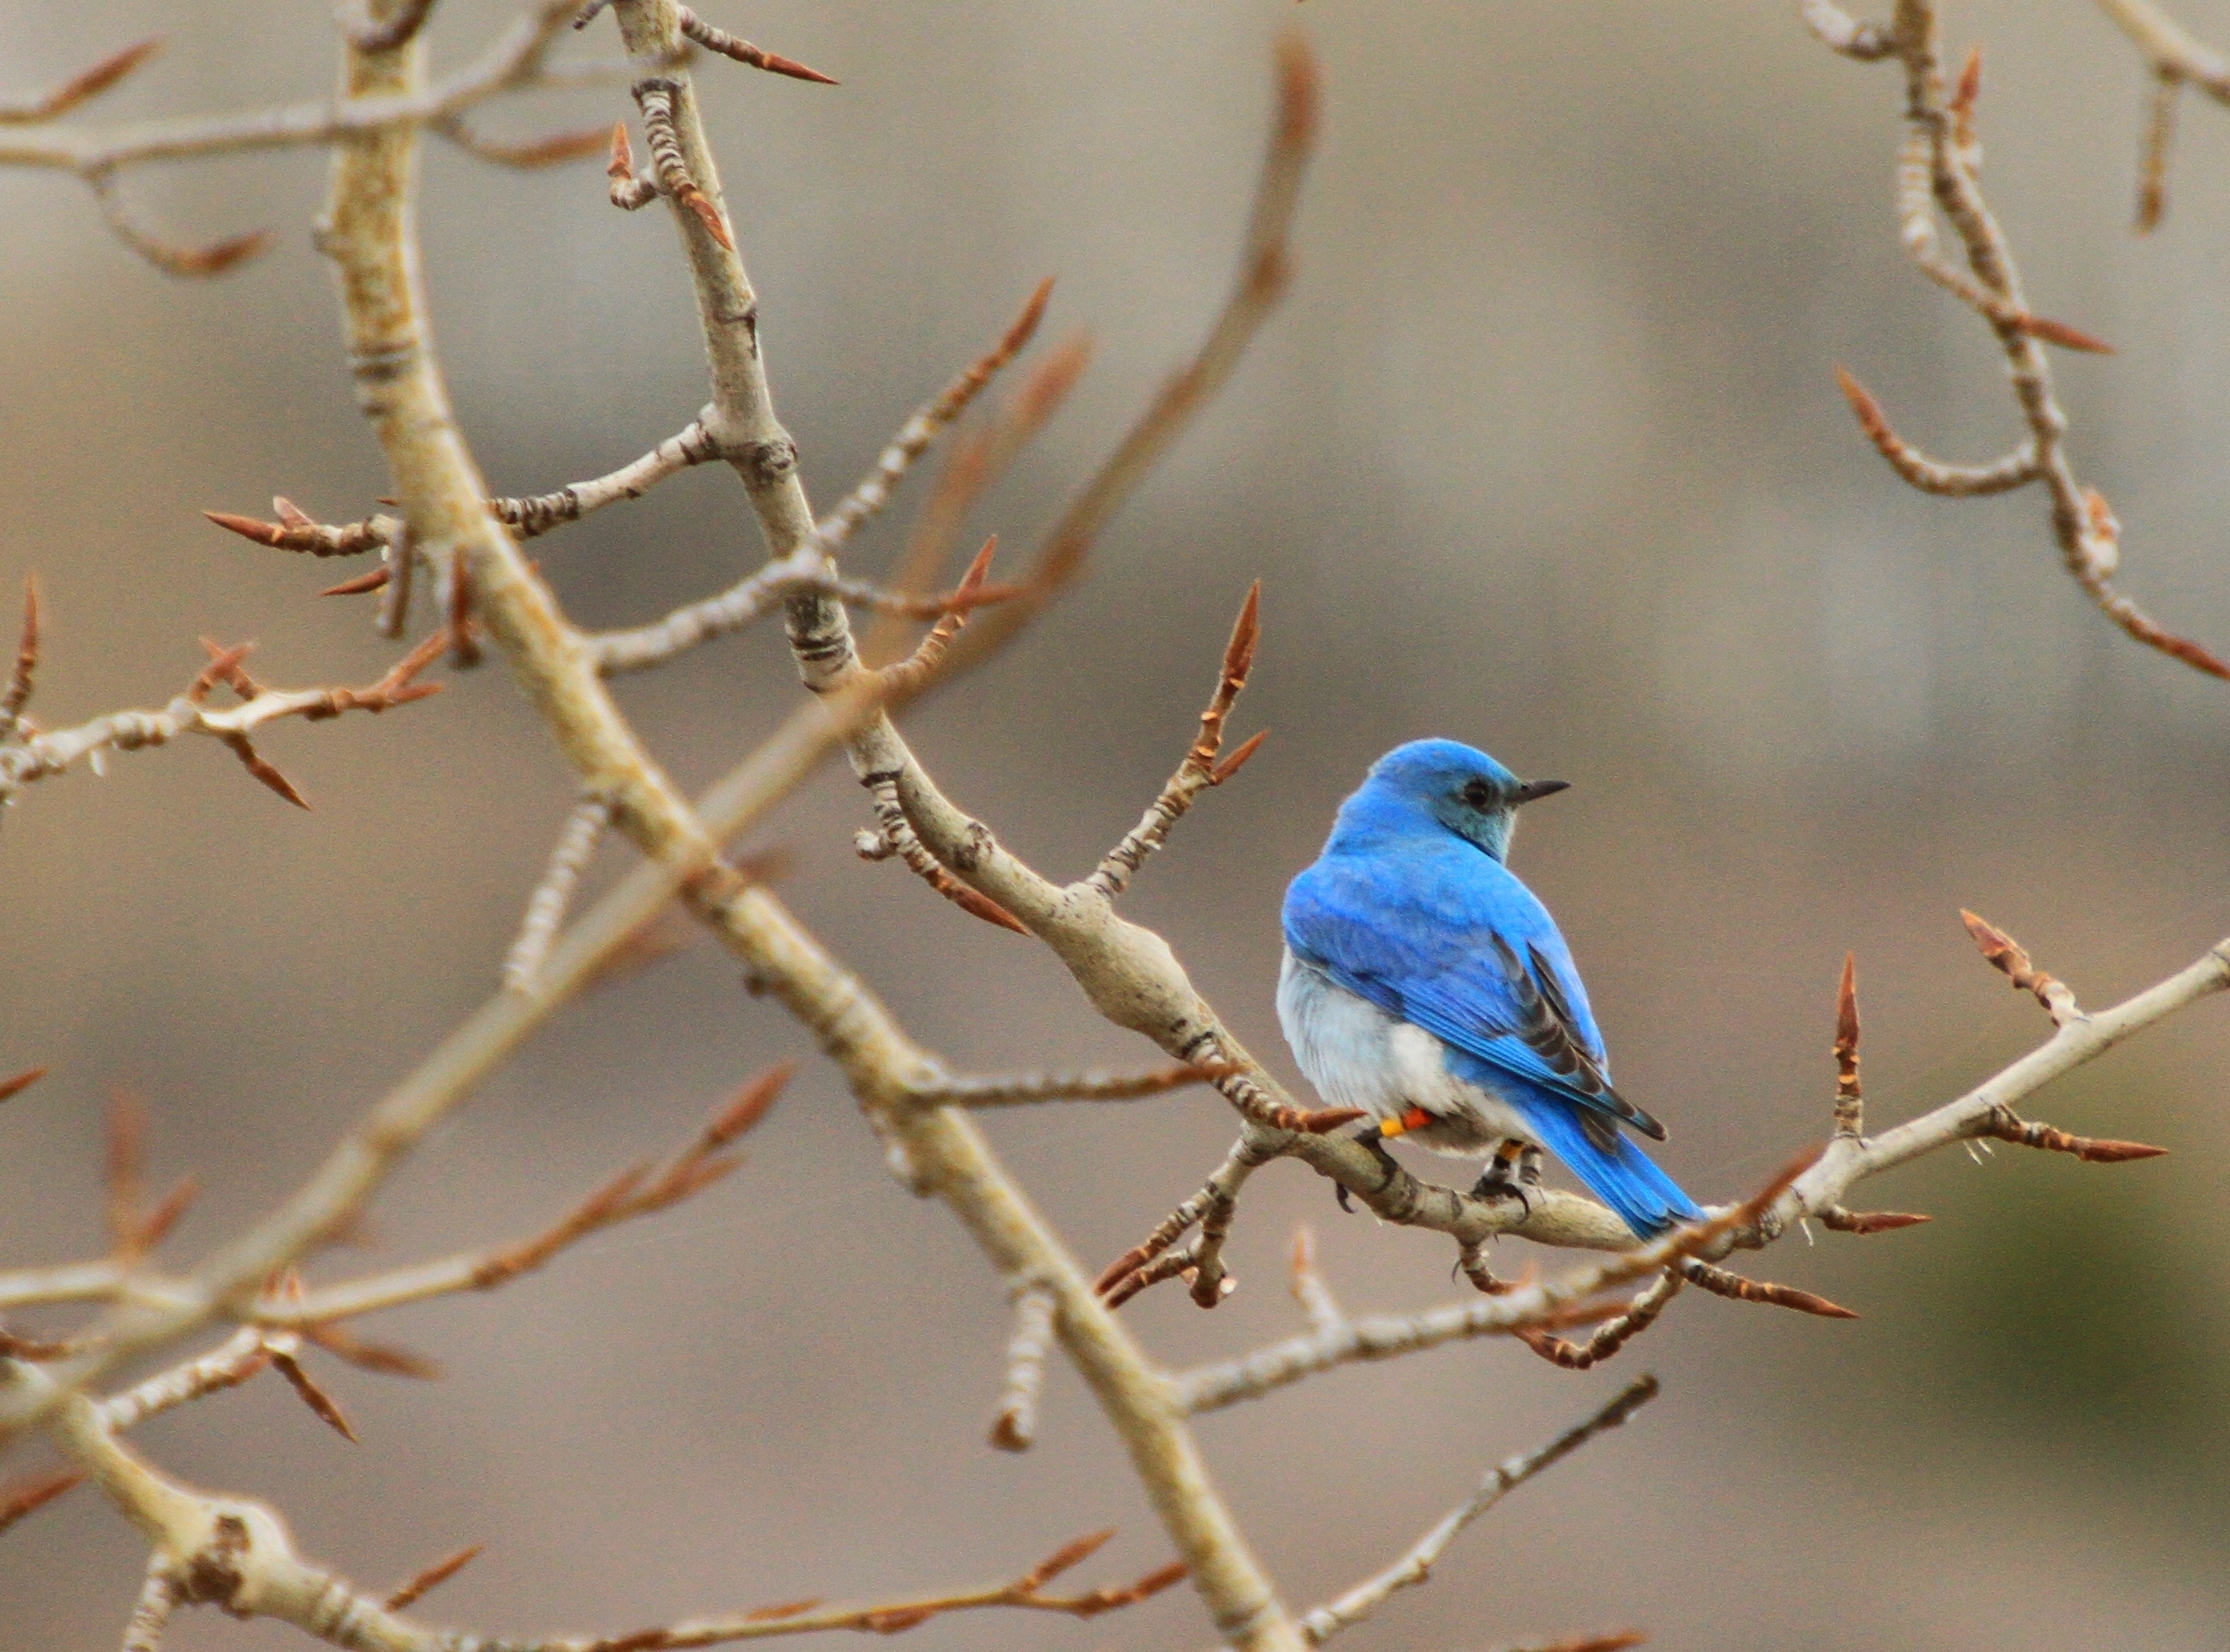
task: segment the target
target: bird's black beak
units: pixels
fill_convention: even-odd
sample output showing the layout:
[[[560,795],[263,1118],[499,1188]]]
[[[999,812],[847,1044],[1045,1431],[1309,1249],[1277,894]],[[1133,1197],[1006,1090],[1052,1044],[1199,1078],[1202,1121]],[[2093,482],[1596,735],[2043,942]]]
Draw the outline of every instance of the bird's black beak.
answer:
[[[1524,804],[1568,789],[1570,783],[1561,780],[1536,780],[1520,784],[1513,795],[1516,804]]]

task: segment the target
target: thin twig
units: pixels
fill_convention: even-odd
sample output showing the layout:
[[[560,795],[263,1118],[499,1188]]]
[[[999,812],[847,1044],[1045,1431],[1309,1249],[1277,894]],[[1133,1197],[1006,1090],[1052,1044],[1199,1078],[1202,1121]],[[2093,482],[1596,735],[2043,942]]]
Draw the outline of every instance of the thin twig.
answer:
[[[605,800],[591,797],[577,804],[560,832],[550,855],[545,874],[530,898],[519,932],[504,964],[504,983],[515,991],[529,991],[562,926],[582,874],[610,819],[610,806]]]
[[[1859,58],[1896,57],[1905,68],[1908,132],[1897,171],[1900,236],[1917,268],[1987,320],[1997,337],[2029,439],[2014,453],[1990,466],[1963,468],[1926,459],[1897,436],[1874,400],[1845,373],[1844,388],[1869,438],[1910,484],[1931,493],[1965,496],[2042,481],[2050,496],[2053,531],[2068,572],[2105,614],[2130,636],[2207,674],[2230,679],[2230,668],[2201,645],[2166,631],[2112,585],[2120,561],[2119,526],[2103,496],[2078,478],[2066,448],[2066,416],[2059,404],[2044,343],[2088,352],[2108,347],[2076,328],[2037,314],[2027,307],[2009,243],[1982,195],[1973,117],[1980,84],[1980,54],[1971,56],[1956,89],[1946,87],[1934,0],[1898,0],[1894,23],[1886,33],[1854,23],[1834,5],[1811,0],[1805,13],[1816,35],[1838,50]],[[2142,0],[2100,0],[2142,43],[2160,38],[2161,20]],[[1956,266],[1940,249],[1935,220],[1939,212],[1957,236],[1965,267]]]
[[[158,1563],[151,1563],[126,1629],[121,1652],[160,1652],[165,1629],[184,1595],[178,1584]]]
[[[1314,1234],[1306,1223],[1296,1225],[1290,1261],[1290,1289],[1308,1319],[1312,1330],[1320,1335],[1337,1335],[1347,1326],[1346,1316],[1317,1266]]]
[[[975,609],[1012,600],[1022,593],[1018,586],[986,584],[980,578],[944,596],[914,597],[835,574],[815,546],[809,545],[787,558],[770,563],[717,595],[682,606],[646,626],[592,634],[584,641],[599,674],[614,675],[653,668],[667,663],[703,643],[746,627],[802,591],[825,594],[848,603],[913,618],[962,617]]]
[[[872,469],[818,524],[816,536],[822,553],[835,556],[860,527],[884,510],[899,482],[942,431],[959,417],[988,384],[1029,343],[1041,320],[1052,291],[1054,279],[1047,277],[1038,285],[998,341],[937,396],[915,411],[888,444]]]
[[[1303,1634],[1312,1645],[1319,1645],[1367,1617],[1399,1590],[1425,1582],[1434,1565],[1467,1526],[1512,1491],[1601,1434],[1622,1424],[1660,1391],[1655,1378],[1645,1375],[1634,1380],[1593,1415],[1536,1450],[1509,1458],[1494,1469],[1467,1500],[1437,1523],[1391,1566],[1302,1617]]]
[[[1014,1294],[1014,1329],[1007,1353],[1005,1384],[1001,1402],[989,1434],[989,1443],[1003,1451],[1018,1452],[1028,1450],[1035,1440],[1038,1404],[1043,1384],[1045,1362],[1052,1345],[1058,1298],[1042,1281],[1032,1281],[1021,1287]]]
[[[1669,1269],[1630,1300],[1624,1310],[1601,1323],[1584,1340],[1576,1342],[1559,1338],[1544,1329],[1532,1328],[1515,1332],[1516,1338],[1540,1357],[1564,1369],[1587,1370],[1611,1358],[1656,1321],[1684,1282],[1681,1273]]]
[[[594,1191],[551,1226],[523,1240],[306,1291],[299,1299],[260,1301],[254,1311],[259,1324],[310,1327],[457,1292],[497,1288],[542,1268],[562,1251],[615,1224],[667,1210],[719,1182],[739,1166],[741,1160],[725,1150],[764,1118],[792,1073],[782,1064],[753,1079],[713,1112],[689,1144],[661,1165],[640,1164],[627,1168]]]
[[[80,760],[108,750],[130,751],[164,745],[187,733],[210,736],[229,747],[255,778],[300,807],[308,806],[285,777],[261,759],[248,737],[266,725],[292,716],[315,722],[354,711],[377,713],[438,693],[441,685],[416,682],[414,678],[439,654],[447,639],[438,633],[403,658],[377,681],[361,688],[335,687],[282,691],[255,686],[239,668],[246,648],[223,651],[185,692],[158,711],[120,711],[74,727],[37,734],[28,740],[0,745],[0,798],[23,786],[60,773]],[[206,697],[219,681],[241,693],[241,703],[223,710],[209,707]]]
[[[1214,1081],[1221,1075],[1221,1068],[1178,1064],[1133,1074],[1118,1074],[1093,1069],[1071,1073],[1050,1072],[1008,1074],[943,1076],[913,1091],[910,1098],[918,1105],[994,1108],[1063,1101],[1124,1101],[1162,1095],[1180,1088]]]
[[[1260,633],[1259,616],[1260,587],[1259,580],[1249,590],[1227,643],[1216,687],[1200,719],[1200,732],[1176,770],[1138,825],[1108,853],[1090,877],[1090,885],[1109,901],[1120,896],[1144,861],[1162,846],[1174,823],[1187,811],[1202,789],[1220,785],[1237,773],[1266,737],[1266,730],[1250,738],[1228,758],[1220,759],[1225,721],[1249,675]]]

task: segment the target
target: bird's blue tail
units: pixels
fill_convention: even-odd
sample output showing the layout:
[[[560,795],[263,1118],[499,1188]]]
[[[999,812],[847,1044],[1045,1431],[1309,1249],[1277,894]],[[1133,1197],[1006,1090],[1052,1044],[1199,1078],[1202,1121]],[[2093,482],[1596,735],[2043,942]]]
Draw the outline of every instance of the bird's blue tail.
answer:
[[[1702,1220],[1703,1212],[1685,1193],[1633,1142],[1620,1132],[1608,1150],[1591,1139],[1573,1105],[1556,1097],[1510,1096],[1505,1087],[1505,1098],[1514,1102],[1543,1143],[1567,1165],[1589,1190],[1616,1212],[1640,1237],[1651,1239],[1680,1222]]]

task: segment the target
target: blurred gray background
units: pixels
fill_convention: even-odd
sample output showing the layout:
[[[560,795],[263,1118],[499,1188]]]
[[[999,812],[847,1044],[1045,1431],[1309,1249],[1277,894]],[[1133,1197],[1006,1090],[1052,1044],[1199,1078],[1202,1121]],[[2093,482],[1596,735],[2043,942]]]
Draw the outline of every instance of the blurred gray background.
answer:
[[[1284,1060],[1271,1007],[1283,883],[1372,756],[1434,732],[1576,783],[1529,819],[1516,862],[1556,911],[1586,972],[1625,1088],[1672,1123],[1666,1161],[1700,1196],[1726,1197],[1827,1127],[1833,982],[1856,948],[1871,1119],[1932,1105],[2028,1048],[2045,1029],[1976,957],[1956,919],[1968,906],[2103,1004],[2182,965],[2230,929],[2230,691],[2114,632],[2059,569],[2040,498],[1959,504],[1905,491],[1862,441],[1831,379],[1839,361],[1867,381],[1912,438],[1946,457],[1979,458],[2016,434],[1986,332],[1902,259],[1890,205],[1897,73],[1832,58],[1775,3],[780,5],[712,3],[708,14],[841,77],[840,90],[704,72],[731,207],[761,289],[768,353],[816,497],[829,501],[1044,273],[1060,275],[1047,337],[1087,325],[1100,341],[1091,375],[976,524],[1021,548],[1187,349],[1224,291],[1267,114],[1269,41],[1307,29],[1326,66],[1323,157],[1312,177],[1288,307],[1178,453],[1106,537],[1091,580],[995,668],[924,710],[912,726],[941,777],[1042,868],[1086,868],[1135,818],[1189,739],[1231,611],[1263,579],[1266,636],[1236,732],[1276,732],[1241,784],[1208,797],[1140,881],[1133,908],[1258,1049]],[[2213,1149],[2225,1114],[2230,1014],[2218,1003],[2049,1093],[2033,1112],[2067,1128],[2162,1142],[2174,1156],[2120,1170],[2013,1151],[1937,1158],[1868,1189],[1867,1203],[1935,1212],[1930,1227],[1782,1245],[1760,1271],[1828,1293],[1866,1317],[1855,1325],[1690,1297],[1607,1373],[1563,1374],[1500,1342],[1350,1371],[1204,1422],[1215,1470],[1288,1593],[1303,1605],[1386,1560],[1483,1472],[1654,1369],[1667,1397],[1525,1490],[1354,1648],[1479,1648],[1556,1631],[1640,1624],[1669,1649],[2220,1648],[2230,1638],[2230,1229]],[[1087,1396],[1056,1373],[1037,1450],[1022,1459],[982,1443],[999,1381],[1006,1309],[997,1285],[943,1210],[898,1192],[829,1071],[809,1062],[730,1184],[670,1216],[614,1234],[488,1298],[436,1304],[366,1327],[437,1355],[451,1371],[425,1387],[325,1366],[362,1448],[321,1429],[274,1381],[173,1415],[144,1444],[180,1473],[276,1498],[306,1547],[377,1586],[470,1541],[488,1553],[428,1610],[491,1631],[610,1630],[805,1594],[881,1596],[1012,1575],[1060,1539],[1105,1523],[1124,1529],[1087,1582],[1135,1575],[1167,1552]],[[302,1177],[344,1125],[490,990],[570,788],[497,668],[395,718],[287,729],[265,744],[317,805],[302,815],[203,742],[37,788],[1,833],[0,1071],[45,1063],[54,1076],[0,1112],[0,1249],[10,1266],[99,1249],[98,1139],[113,1086],[149,1100],[158,1177],[190,1169],[208,1188],[173,1252],[232,1232]],[[266,552],[207,526],[203,507],[261,513],[274,491],[330,520],[362,514],[384,480],[352,408],[325,274],[308,244],[320,158],[293,153],[133,175],[131,197],[181,238],[269,226],[279,249],[228,279],[181,285],[104,234],[85,191],[63,177],[0,172],[0,592],[36,569],[49,640],[36,711],[49,724],[161,702],[200,660],[197,634],[254,639],[277,682],[362,681],[392,652],[345,600],[316,601],[335,565]],[[1988,42],[1987,180],[2039,308],[2112,339],[2120,353],[2059,355],[2075,453],[2125,526],[2125,585],[2176,629],[2230,648],[2230,126],[2189,101],[2165,229],[2129,232],[2143,77],[2119,36],[2079,0],[1952,9],[1950,32]],[[426,261],[452,384],[493,484],[525,493],[604,471],[677,429],[702,401],[701,357],[671,230],[606,205],[595,164],[519,176],[434,147],[426,164]],[[616,1166],[680,1139],[729,1086],[776,1057],[809,1053],[703,947],[592,997],[537,1039],[413,1162],[376,1212],[376,1249],[321,1264],[322,1277],[525,1232]],[[757,840],[791,847],[786,893],[915,1029],[957,1062],[1146,1062],[1153,1052],[1097,1022],[1049,956],[958,915],[895,868],[856,861],[861,801],[826,772]],[[317,94],[327,83],[323,6],[7,8],[10,87],[43,84],[156,29],[168,54],[81,119],[241,106]],[[1282,1259],[1298,1218],[1351,1307],[1421,1306],[1450,1296],[1446,1243],[1334,1211],[1329,1190],[1294,1167],[1256,1181],[1234,1248],[1241,1293],[1213,1316],[1159,1291],[1125,1311],[1150,1346],[1183,1363],[1291,1331]],[[1043,1110],[990,1129],[1041,1203],[1095,1266],[1195,1186],[1231,1135],[1223,1107],[1198,1093],[1125,1108]],[[612,624],[725,584],[759,554],[732,481],[710,470],[538,544],[572,611]],[[0,1641],[12,1649],[113,1646],[143,1553],[113,1515],[80,1491],[0,1546]],[[707,649],[623,696],[685,783],[725,769],[796,695],[772,631]],[[1183,1591],[1091,1623],[949,1620],[911,1646],[1189,1647],[1207,1633]],[[487,119],[519,138],[631,113],[620,90],[517,106]],[[294,1643],[293,1630],[190,1617],[182,1649]],[[445,3],[435,49],[454,63],[506,14]],[[2183,0],[2201,32],[2230,40],[2230,4]],[[857,547],[856,571],[886,565],[895,527]]]

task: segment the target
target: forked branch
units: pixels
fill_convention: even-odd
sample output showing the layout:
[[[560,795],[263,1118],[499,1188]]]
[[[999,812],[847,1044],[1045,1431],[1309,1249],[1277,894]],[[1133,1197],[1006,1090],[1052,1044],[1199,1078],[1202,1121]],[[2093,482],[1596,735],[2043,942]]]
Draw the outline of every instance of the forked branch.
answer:
[[[2010,244],[1982,194],[1974,119],[1980,86],[1980,54],[1971,56],[1956,87],[1946,86],[1935,0],[1898,0],[1890,26],[1860,25],[1827,0],[1808,0],[1804,16],[1816,35],[1840,53],[1864,60],[1895,57],[1905,68],[1908,134],[1898,169],[1900,236],[1919,269],[1985,319],[1997,337],[2027,437],[2014,451],[1983,467],[1953,465],[1926,457],[1898,436],[1877,401],[1846,371],[1838,375],[1865,433],[1902,477],[1921,491],[1954,498],[1993,494],[2041,481],[2050,496],[2053,531],[2069,574],[2118,627],[2137,641],[2210,675],[2230,679],[2230,667],[2201,645],[2162,629],[2112,584],[2121,556],[2119,526],[2101,494],[2079,479],[2066,448],[2067,416],[2059,405],[2044,345],[2098,352],[2107,346],[2075,328],[2033,313],[2024,296]],[[1957,236],[1963,268],[1941,251],[1936,224],[1939,212]],[[2150,8],[2104,0],[2110,13],[2135,15]]]

